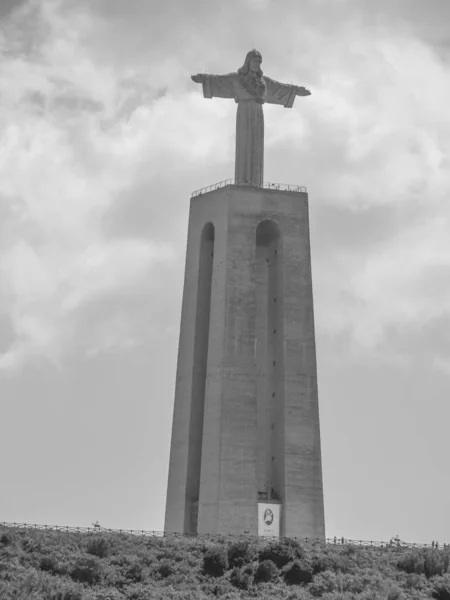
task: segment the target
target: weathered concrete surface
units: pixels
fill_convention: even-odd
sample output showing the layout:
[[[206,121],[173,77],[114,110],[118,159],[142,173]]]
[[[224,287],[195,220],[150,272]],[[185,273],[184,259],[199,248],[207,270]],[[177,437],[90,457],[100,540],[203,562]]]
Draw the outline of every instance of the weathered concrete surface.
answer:
[[[166,531],[184,531],[197,529],[198,533],[257,533],[257,512],[258,492],[278,497],[283,503],[282,536],[325,537],[312,287],[307,197],[306,193],[262,189],[246,186],[228,186],[191,199],[187,252],[165,524]],[[197,320],[198,306],[204,306],[208,285],[199,285],[201,248],[213,249],[210,289],[210,312],[209,329]],[[214,240],[212,246],[201,245],[202,231],[207,223],[214,225]],[[198,428],[192,426],[190,418],[204,404],[202,440]],[[208,336],[207,352],[195,348],[205,336],[205,330]],[[188,480],[188,472],[200,474],[200,482]],[[188,464],[200,455],[201,465]],[[198,394],[203,388],[205,397],[199,401]],[[198,379],[206,374],[204,387]]]

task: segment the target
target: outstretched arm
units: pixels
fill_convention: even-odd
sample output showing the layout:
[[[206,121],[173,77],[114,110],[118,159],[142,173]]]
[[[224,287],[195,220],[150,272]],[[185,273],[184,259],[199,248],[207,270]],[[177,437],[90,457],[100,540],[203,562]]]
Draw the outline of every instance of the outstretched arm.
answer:
[[[296,95],[303,96],[311,95],[310,91],[303,87],[288,84],[284,84],[265,76],[264,76],[267,92],[266,102],[274,104],[280,104],[287,108],[292,108]]]
[[[225,75],[217,75],[199,74],[197,75],[192,75],[191,78],[194,82],[203,84],[203,92],[205,98],[219,97],[220,98],[234,98],[235,94],[233,82],[233,74]]]

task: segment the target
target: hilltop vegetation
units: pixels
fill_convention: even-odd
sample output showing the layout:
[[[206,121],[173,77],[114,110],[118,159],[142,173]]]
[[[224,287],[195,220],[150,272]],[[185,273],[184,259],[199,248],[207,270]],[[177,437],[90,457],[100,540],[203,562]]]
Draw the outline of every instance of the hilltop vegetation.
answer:
[[[397,548],[380,549],[340,545],[314,549],[302,547],[298,542],[290,540],[275,542],[224,539],[215,541],[191,538],[143,538],[116,534],[83,534],[9,529],[0,529],[0,600],[202,600],[209,598],[236,600],[243,598],[302,600],[321,598],[325,600],[393,600],[434,598],[438,600],[450,600],[449,549],[408,550]]]

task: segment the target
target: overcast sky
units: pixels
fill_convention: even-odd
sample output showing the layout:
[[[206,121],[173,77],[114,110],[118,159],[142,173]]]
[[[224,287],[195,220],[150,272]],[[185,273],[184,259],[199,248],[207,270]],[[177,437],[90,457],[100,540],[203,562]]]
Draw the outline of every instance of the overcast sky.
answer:
[[[97,519],[106,527],[162,530],[163,525],[189,200],[192,191],[234,175],[235,102],[221,99],[206,100],[189,75],[200,72],[225,73],[238,69],[252,46],[262,51],[264,72],[275,79],[308,87],[313,95],[297,99],[293,109],[265,105],[265,180],[305,185],[309,192],[327,536],[384,541],[396,534],[410,542],[450,541],[449,495],[450,347],[450,3],[446,0],[54,0],[0,1],[0,521],[86,526]]]

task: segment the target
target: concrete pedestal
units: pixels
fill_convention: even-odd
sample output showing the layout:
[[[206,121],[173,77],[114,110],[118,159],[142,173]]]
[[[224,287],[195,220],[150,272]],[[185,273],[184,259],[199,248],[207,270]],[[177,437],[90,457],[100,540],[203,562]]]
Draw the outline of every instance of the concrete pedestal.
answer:
[[[318,399],[307,193],[230,185],[191,199],[168,486],[165,529],[170,532],[258,534],[258,497],[282,502],[281,536],[325,538]]]

